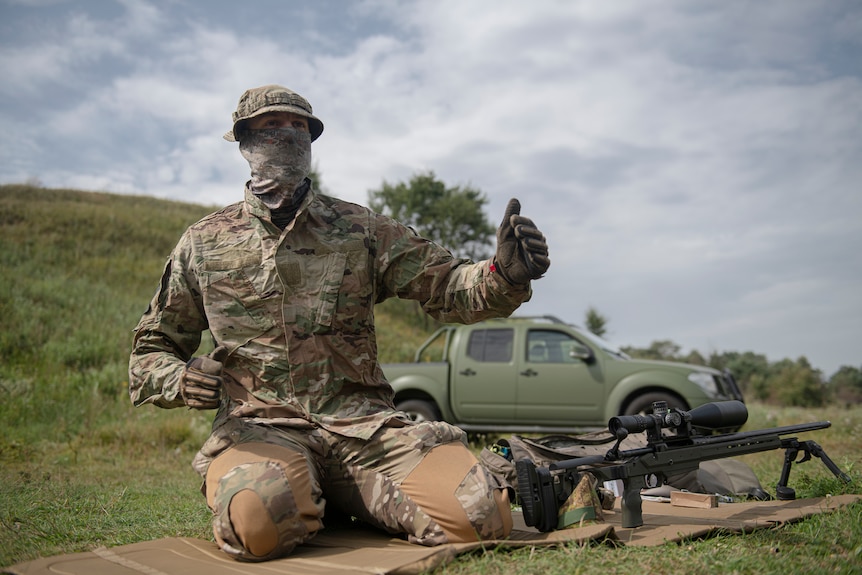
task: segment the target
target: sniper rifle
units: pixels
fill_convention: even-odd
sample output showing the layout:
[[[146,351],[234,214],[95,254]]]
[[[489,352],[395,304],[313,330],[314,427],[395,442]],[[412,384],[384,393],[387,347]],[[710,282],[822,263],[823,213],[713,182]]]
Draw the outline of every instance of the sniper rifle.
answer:
[[[654,402],[652,414],[619,416],[609,419],[608,429],[616,439],[616,444],[604,455],[587,456],[552,463],[545,467],[536,466],[529,458],[516,461],[519,495],[526,524],[544,532],[558,528],[558,511],[576,486],[583,472],[589,472],[601,481],[621,480],[623,485],[621,504],[623,528],[643,526],[641,489],[657,487],[665,483],[669,476],[697,470],[700,462],[777,449],[785,449],[784,464],[776,490],[778,500],[795,500],[795,490],[787,485],[792,463],[801,463],[817,456],[836,477],[848,483],[852,479],[840,470],[817,443],[784,436],[831,427],[829,420],[750,431],[707,435],[702,430],[739,429],[748,419],[748,410],[740,400],[707,403],[690,411],[669,408],[665,402]],[[647,446],[621,451],[620,444],[630,433],[647,433]],[[804,456],[797,460],[800,451]]]

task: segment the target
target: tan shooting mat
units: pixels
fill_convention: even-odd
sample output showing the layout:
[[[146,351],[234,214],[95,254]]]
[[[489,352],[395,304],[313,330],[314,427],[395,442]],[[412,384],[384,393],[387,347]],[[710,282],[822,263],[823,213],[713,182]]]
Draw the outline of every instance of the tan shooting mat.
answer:
[[[706,537],[718,533],[739,533],[779,526],[834,509],[862,499],[862,495],[844,495],[814,499],[724,504],[712,509],[675,507],[667,503],[643,501],[644,526],[634,529],[623,529],[619,522],[619,509],[606,513],[606,522],[542,534],[525,526],[520,515],[516,513],[516,527],[511,537],[504,541],[424,547],[412,544],[371,529],[325,530],[286,558],[263,563],[240,563],[223,554],[212,542],[186,538],[169,538],[40,559],[3,568],[1,573],[19,575],[268,575],[281,574],[300,575],[415,574],[438,567],[471,550],[498,546],[553,545],[564,543],[611,542],[615,544],[648,546]]]

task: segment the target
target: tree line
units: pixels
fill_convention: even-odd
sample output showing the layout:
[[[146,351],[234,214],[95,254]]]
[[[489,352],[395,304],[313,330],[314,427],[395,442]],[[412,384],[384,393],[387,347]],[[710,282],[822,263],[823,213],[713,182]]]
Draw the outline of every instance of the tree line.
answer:
[[[780,405],[813,407],[835,402],[850,406],[862,402],[862,369],[854,366],[844,366],[827,378],[804,357],[770,362],[765,355],[753,352],[715,351],[706,356],[695,350],[682,354],[680,345],[670,340],[655,340],[646,348],[627,346],[621,349],[631,357],[682,362],[730,371],[747,398]],[[488,199],[481,190],[468,186],[448,186],[431,171],[416,173],[406,182],[389,183],[384,180],[380,188],[367,191],[369,207],[412,227],[421,235],[451,249],[455,256],[477,260],[483,259],[493,254],[495,227],[483,212]],[[584,322],[585,328],[599,336],[606,335],[608,319],[591,305],[586,311]],[[311,175],[317,189],[323,190],[319,171],[315,169]]]
[[[803,356],[795,360],[785,359],[771,363],[765,355],[749,351],[745,352],[727,351],[710,353],[707,358],[695,349],[683,355],[681,346],[670,340],[655,340],[646,348],[623,346],[622,351],[634,358],[681,362],[714,368],[722,371],[727,370],[733,375],[746,397],[769,403],[792,406],[815,407],[831,403],[838,403],[850,406],[862,402],[862,370],[852,366],[843,366],[828,379]],[[585,313],[585,328],[601,337],[606,334],[608,319],[591,305]]]

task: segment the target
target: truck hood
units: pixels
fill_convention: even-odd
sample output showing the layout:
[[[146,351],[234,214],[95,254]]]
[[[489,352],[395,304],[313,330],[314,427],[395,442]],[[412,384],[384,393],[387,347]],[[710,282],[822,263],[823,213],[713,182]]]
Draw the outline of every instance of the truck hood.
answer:
[[[695,372],[708,373],[706,374],[721,376],[721,371],[710,367],[671,361],[639,359],[620,359],[614,358],[615,361],[633,366],[641,366],[646,369],[653,368],[660,368],[665,370],[669,369],[683,373]]]

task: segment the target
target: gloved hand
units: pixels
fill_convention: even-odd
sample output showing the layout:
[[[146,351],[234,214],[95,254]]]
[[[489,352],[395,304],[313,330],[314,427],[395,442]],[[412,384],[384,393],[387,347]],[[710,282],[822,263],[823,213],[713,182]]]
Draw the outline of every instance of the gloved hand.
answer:
[[[513,198],[509,202],[502,222],[497,231],[497,249],[495,259],[495,264],[498,271],[506,280],[513,284],[527,284],[530,280],[540,278],[549,269],[550,261],[548,254],[548,248],[544,236],[537,228],[531,219],[524,217],[520,215],[520,204],[518,200]]]
[[[195,357],[188,362],[181,377],[180,389],[183,400],[188,407],[194,409],[216,409],[220,406],[221,391],[224,385],[222,374],[223,370],[223,361],[227,355],[227,347],[219,346],[207,356]]]

